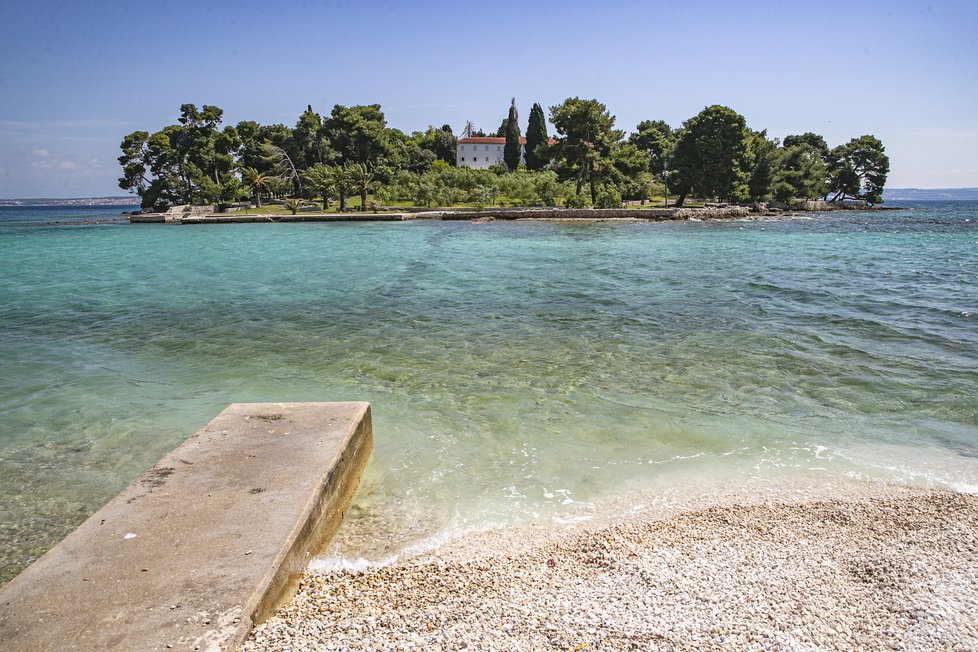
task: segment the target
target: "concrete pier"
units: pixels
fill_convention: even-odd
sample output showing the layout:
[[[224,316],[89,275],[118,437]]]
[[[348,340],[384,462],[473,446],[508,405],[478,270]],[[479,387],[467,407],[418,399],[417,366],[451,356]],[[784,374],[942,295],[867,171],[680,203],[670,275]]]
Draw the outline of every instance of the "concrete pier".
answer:
[[[290,598],[310,557],[333,535],[358,486],[360,476],[372,449],[371,415],[367,402],[233,404],[161,461],[0,591],[0,648],[7,650],[229,650],[240,646],[252,627]]]

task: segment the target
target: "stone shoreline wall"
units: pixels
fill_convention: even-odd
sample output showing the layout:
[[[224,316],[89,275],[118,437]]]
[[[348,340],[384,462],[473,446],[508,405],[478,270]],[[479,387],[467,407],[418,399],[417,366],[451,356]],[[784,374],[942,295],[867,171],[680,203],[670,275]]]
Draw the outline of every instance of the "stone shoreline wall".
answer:
[[[419,219],[430,219],[451,221],[547,219],[558,220],[613,220],[618,219],[659,221],[741,219],[810,211],[883,210],[888,208],[859,201],[831,202],[822,200],[807,200],[790,205],[773,202],[756,204],[749,206],[722,204],[691,208],[658,208],[574,209],[554,207],[521,208],[515,207],[502,207],[480,210],[467,208],[449,209],[403,209],[396,212],[358,213],[308,213],[293,216],[289,215],[252,213],[243,215],[239,212],[224,214],[207,213],[210,207],[175,207],[166,213],[142,213],[130,216],[130,223],[171,223],[196,224],[262,222],[393,221]]]
[[[590,220],[613,219],[632,219],[654,221],[664,221],[692,219],[720,219],[748,217],[751,213],[750,208],[742,206],[727,206],[723,207],[687,208],[637,209],[576,209],[554,208],[514,209],[501,208],[478,211],[434,211],[430,213],[417,214],[416,218],[428,217],[445,220],[469,220],[484,219],[507,220],[530,219],[579,219]]]
[[[769,206],[773,208],[780,208],[786,210],[811,211],[863,210],[868,209],[879,208],[868,204],[867,202],[860,200],[833,201],[823,200],[802,200],[792,205],[783,204],[776,202],[770,202]]]

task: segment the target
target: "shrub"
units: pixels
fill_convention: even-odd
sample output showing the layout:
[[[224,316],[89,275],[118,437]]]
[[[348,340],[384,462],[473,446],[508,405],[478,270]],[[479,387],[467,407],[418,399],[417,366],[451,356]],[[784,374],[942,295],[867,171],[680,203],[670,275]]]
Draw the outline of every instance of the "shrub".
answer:
[[[572,194],[567,197],[565,202],[565,206],[569,208],[588,208],[589,204],[583,195],[579,194]]]
[[[791,199],[794,192],[794,187],[786,181],[782,181],[776,185],[774,189],[774,197],[778,202],[786,203]]]
[[[615,189],[606,187],[596,196],[596,207],[605,209],[612,208],[622,208],[622,199],[620,193]]]

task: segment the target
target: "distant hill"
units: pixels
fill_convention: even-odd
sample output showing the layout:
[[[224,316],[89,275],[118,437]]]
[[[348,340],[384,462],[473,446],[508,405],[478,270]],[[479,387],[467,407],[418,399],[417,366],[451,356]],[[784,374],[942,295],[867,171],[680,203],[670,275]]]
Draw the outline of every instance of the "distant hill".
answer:
[[[884,201],[943,200],[978,200],[978,188],[951,188],[929,189],[905,188],[885,188],[882,194]]]
[[[107,205],[117,206],[122,205],[126,206],[139,204],[139,197],[130,196],[118,196],[83,198],[36,198],[14,199],[0,199],[0,206],[84,206]]]

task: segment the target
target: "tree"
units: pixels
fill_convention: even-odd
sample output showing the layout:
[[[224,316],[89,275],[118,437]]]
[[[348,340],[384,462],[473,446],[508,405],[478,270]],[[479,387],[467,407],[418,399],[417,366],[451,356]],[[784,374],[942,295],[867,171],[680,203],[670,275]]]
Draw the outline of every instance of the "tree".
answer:
[[[645,120],[639,123],[636,132],[629,136],[629,141],[641,150],[649,153],[650,157],[649,172],[657,177],[661,177],[667,168],[667,162],[676,143],[676,134],[666,122],[660,120],[652,121]]]
[[[330,196],[334,188],[334,179],[329,166],[319,163],[303,171],[302,175],[307,187],[319,192],[322,199],[323,207],[324,212],[329,207]]]
[[[149,133],[144,131],[136,131],[126,136],[120,146],[123,153],[118,160],[123,169],[123,175],[118,181],[120,187],[142,196],[152,180],[147,176],[152,162],[148,149]]]
[[[259,172],[253,168],[246,168],[242,170],[242,176],[245,183],[251,187],[253,196],[256,203],[256,207],[261,207],[261,192],[270,182],[271,176],[267,174]]]
[[[543,109],[539,103],[534,103],[530,113],[526,135],[526,141],[524,158],[527,169],[533,171],[542,170],[549,161],[549,157],[544,153],[549,142],[549,137],[547,131],[546,120]]]
[[[349,176],[348,169],[343,166],[338,165],[330,166],[330,174],[332,178],[332,186],[339,195],[339,211],[343,212],[346,208],[347,196],[351,186],[351,181]]]
[[[264,138],[264,128],[255,121],[241,121],[235,126],[241,144],[237,162],[240,168],[249,168],[266,171],[265,153],[263,148]]]
[[[360,163],[375,166],[383,163],[392,153],[384,115],[379,104],[347,107],[340,105],[334,106],[331,115],[325,122],[326,135],[339,157],[341,163]]]
[[[834,148],[830,153],[830,191],[835,193],[833,201],[844,199],[848,196],[865,200],[870,203],[882,203],[882,195],[889,169],[889,161],[881,141],[871,135],[864,135],[849,141],[844,145]]]
[[[266,158],[272,162],[272,169],[277,177],[290,184],[295,184],[301,194],[301,179],[297,169],[292,159],[284,149],[275,145],[265,142],[264,147],[266,154]]]
[[[783,147],[788,148],[802,146],[819,156],[824,160],[827,160],[829,155],[829,149],[823,137],[811,132],[807,132],[800,135],[790,135],[785,137],[782,143]]]
[[[119,180],[120,187],[138,194],[144,207],[161,207],[173,203],[193,203],[199,200],[219,201],[222,186],[233,170],[235,155],[241,144],[235,129],[230,126],[219,132],[223,112],[218,106],[206,105],[200,108],[188,103],[181,106],[177,125],[168,125],[152,135],[142,131],[134,132],[126,136],[121,143],[122,155],[118,160],[123,167],[123,175]]]
[[[619,204],[622,194],[629,199],[646,199],[652,182],[649,170],[649,153],[641,150],[632,143],[618,142],[611,148],[610,155],[599,163],[596,169],[596,177],[606,190],[615,190],[611,195],[619,194]]]
[[[779,180],[780,154],[777,141],[769,140],[766,136],[766,129],[759,132],[751,132],[749,138],[750,154],[749,158],[753,161],[748,182],[748,195],[752,201],[762,201],[770,199],[775,187]]]
[[[347,165],[347,177],[351,186],[360,194],[361,200],[360,211],[365,212],[367,204],[367,195],[372,188],[375,180],[373,175],[365,164],[357,163]]]
[[[558,174],[575,182],[576,194],[579,195],[585,183],[590,185],[591,204],[596,203],[596,183],[595,172],[601,161],[609,155],[612,148],[622,137],[622,133],[614,129],[615,118],[608,113],[604,104],[594,99],[584,100],[576,97],[567,99],[562,103],[550,108],[550,120],[558,134],[553,152],[558,164]]]
[[[701,197],[715,197],[723,199],[744,199],[748,193],[747,183],[749,171],[748,142],[749,134],[743,116],[724,106],[714,105],[706,108],[697,115],[685,121],[677,142],[670,167],[670,185],[679,193],[676,206],[681,206],[689,192],[694,191]]]
[[[242,197],[244,190],[242,182],[239,178],[233,176],[227,178],[222,185],[219,199],[221,204],[225,204],[238,201]]]
[[[514,171],[518,168],[521,156],[520,131],[518,120],[518,114],[515,102],[515,98],[512,98],[506,125],[505,135],[504,156],[504,160],[509,170]]]
[[[493,135],[493,137],[500,138],[505,138],[506,132],[508,128],[509,122],[509,118],[507,117],[502,119],[502,121],[499,127]]]
[[[283,198],[290,194],[294,191],[294,186],[292,182],[279,176],[270,175],[266,180],[265,187],[269,195],[276,198]]]
[[[442,160],[452,166],[456,165],[457,139],[454,135],[450,126],[445,124],[439,130],[430,125],[424,133],[417,132],[412,136],[415,142],[421,149],[430,151],[434,155],[430,160]]]
[[[285,208],[289,210],[292,215],[296,215],[302,208],[303,204],[302,200],[295,198],[287,200],[284,204]]]
[[[199,187],[199,172],[211,177],[216,185],[221,183],[221,175],[230,172],[234,162],[228,153],[240,145],[235,129],[231,128],[222,133],[217,130],[222,121],[223,111],[218,107],[204,104],[199,111],[194,104],[183,104],[181,108],[181,116],[178,121],[184,126],[176,135],[174,145],[181,156],[184,169],[184,177],[194,182]]]
[[[810,132],[800,135],[789,135],[783,140],[780,158],[780,180],[775,196],[781,201],[785,196],[812,199],[824,196],[828,193],[828,171],[826,162],[829,157],[829,148],[821,136]]]
[[[327,159],[328,142],[325,137],[321,116],[312,110],[311,105],[307,105],[307,109],[300,116],[293,131],[292,138],[296,146],[296,163],[299,168],[306,168],[316,164],[324,163]]]

